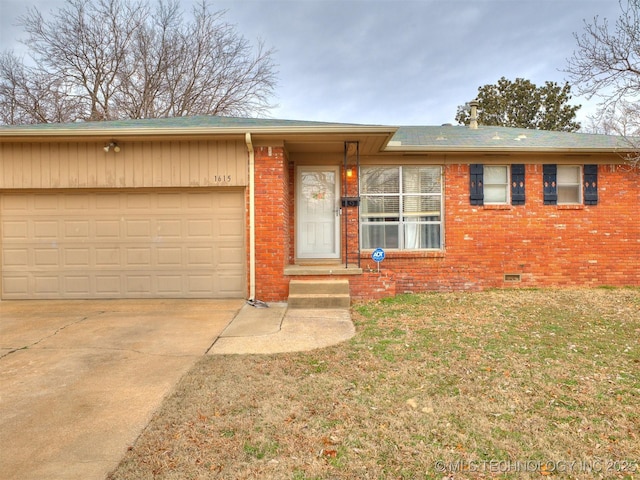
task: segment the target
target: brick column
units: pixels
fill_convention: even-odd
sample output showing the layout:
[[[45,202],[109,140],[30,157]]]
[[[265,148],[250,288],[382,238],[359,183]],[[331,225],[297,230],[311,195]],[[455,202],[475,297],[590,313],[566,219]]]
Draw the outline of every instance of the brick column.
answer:
[[[289,171],[283,147],[255,147],[255,179],[256,283],[256,298],[263,301],[286,301],[288,293],[288,281],[284,276],[284,270],[290,249],[289,178]]]

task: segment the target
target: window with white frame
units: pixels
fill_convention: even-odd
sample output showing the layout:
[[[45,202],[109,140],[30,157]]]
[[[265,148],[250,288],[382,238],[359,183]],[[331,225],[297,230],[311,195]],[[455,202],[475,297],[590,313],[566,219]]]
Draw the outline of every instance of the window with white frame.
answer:
[[[361,224],[361,248],[366,249],[380,248],[405,250],[428,249],[442,249],[442,171],[440,166],[371,166],[361,168],[360,182],[361,206],[360,212]]]
[[[484,183],[483,189],[484,199],[484,204],[509,204],[509,192],[510,188],[509,175],[509,170],[508,166],[485,165],[483,177]]]
[[[573,165],[569,166],[565,165],[557,165],[557,204],[578,204],[582,203],[581,192],[582,194],[582,184],[581,179],[582,177],[580,165]]]

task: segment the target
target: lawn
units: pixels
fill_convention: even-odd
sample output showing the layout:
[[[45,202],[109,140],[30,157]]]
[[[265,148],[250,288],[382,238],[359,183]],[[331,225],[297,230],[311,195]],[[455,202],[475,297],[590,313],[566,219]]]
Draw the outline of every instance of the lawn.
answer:
[[[437,479],[514,478],[640,478],[640,289],[593,289],[499,290],[469,293],[438,293],[407,295],[353,305],[352,317],[358,331],[352,340],[330,348],[296,354],[205,356],[182,380],[109,479]]]

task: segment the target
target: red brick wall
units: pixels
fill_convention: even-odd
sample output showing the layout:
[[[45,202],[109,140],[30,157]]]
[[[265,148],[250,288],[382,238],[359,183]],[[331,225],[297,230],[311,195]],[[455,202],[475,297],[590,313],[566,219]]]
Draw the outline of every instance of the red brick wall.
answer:
[[[406,292],[472,290],[500,287],[588,286],[609,285],[615,286],[640,285],[640,172],[625,165],[600,165],[598,171],[598,205],[574,207],[543,205],[542,164],[526,165],[526,204],[522,206],[471,206],[469,200],[469,165],[458,164],[445,166],[445,247],[443,251],[408,252],[387,251],[379,273],[369,251],[362,252],[360,258],[363,274],[344,276],[350,281],[352,298],[378,298]],[[256,152],[257,298],[267,301],[285,301],[288,294],[289,277],[283,275],[284,266],[294,262],[294,186],[293,169],[287,165],[282,149],[257,148]],[[357,216],[354,209],[349,209],[348,246],[350,264],[357,263]],[[348,195],[356,195],[355,176],[348,180]],[[519,274],[520,282],[505,282],[504,274]],[[345,241],[343,237],[342,246],[344,263]]]
[[[361,257],[365,273],[361,278],[351,280],[352,295],[356,298],[370,298],[399,293],[435,290],[476,290],[493,287],[532,287],[555,286],[640,285],[640,172],[624,165],[600,165],[598,171],[598,206],[565,207],[542,204],[542,165],[526,165],[526,206],[471,206],[469,202],[469,165],[450,165],[445,168],[445,248],[443,252],[413,254],[388,252],[381,266],[382,273],[395,279],[394,287],[383,293],[373,284],[378,276],[375,265],[368,252]],[[505,282],[504,274],[521,274],[521,282]]]
[[[343,237],[341,242],[342,262],[351,265],[358,265],[359,243],[359,226],[358,207],[353,207],[347,206],[342,208],[341,226]],[[341,195],[348,197],[355,197],[359,196],[357,170],[351,166],[352,176],[348,176],[344,168],[341,169],[342,183]]]
[[[288,255],[290,248],[290,191],[289,171],[286,158],[282,147],[258,147],[254,149],[255,155],[255,192],[256,246],[256,298],[265,301],[281,301],[287,299],[289,279],[284,277],[283,272],[285,265],[289,264]]]

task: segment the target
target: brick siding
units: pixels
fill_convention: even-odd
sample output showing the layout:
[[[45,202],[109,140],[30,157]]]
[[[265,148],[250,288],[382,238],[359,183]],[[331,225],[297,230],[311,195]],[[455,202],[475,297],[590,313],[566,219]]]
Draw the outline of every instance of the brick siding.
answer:
[[[290,188],[289,171],[285,154],[282,147],[258,147],[254,149],[255,155],[255,201],[256,235],[256,298],[265,301],[282,301],[287,299],[289,279],[284,277],[283,272],[285,265],[289,264],[290,240]]]
[[[469,202],[469,165],[460,164],[444,166],[445,214],[444,218],[445,248],[441,251],[401,252],[388,251],[379,271],[368,250],[360,253],[361,275],[349,275],[352,298],[377,298],[407,292],[466,290],[507,287],[590,286],[613,286],[640,285],[640,172],[625,165],[599,165],[598,170],[598,204],[593,206],[543,205],[542,164],[528,164],[525,169],[526,187],[526,204],[521,206],[474,206]],[[273,149],[271,157],[264,149],[256,149],[257,209],[258,298],[269,301],[286,301],[289,277],[283,277],[283,267],[294,260],[293,203],[293,170],[287,166],[281,149]],[[355,209],[349,209],[348,243],[350,262],[357,262],[357,216]],[[354,194],[355,176],[348,180],[348,195]],[[517,275],[518,281],[505,281],[505,275]],[[343,236],[342,247],[344,262],[345,240]]]
[[[526,204],[522,206],[471,206],[469,200],[469,165],[449,165],[445,169],[445,247],[443,252],[426,252],[419,254],[388,252],[380,270],[395,279],[395,288],[389,293],[417,292],[437,290],[475,290],[500,287],[596,286],[606,285],[617,286],[640,285],[640,174],[626,165],[599,165],[599,200],[596,206],[559,206],[543,204],[542,165],[526,165]],[[352,282],[352,295],[356,298],[375,298],[386,294],[374,286],[378,268],[367,253],[360,258],[365,271],[362,277]],[[518,274],[521,281],[505,281],[505,274]]]

